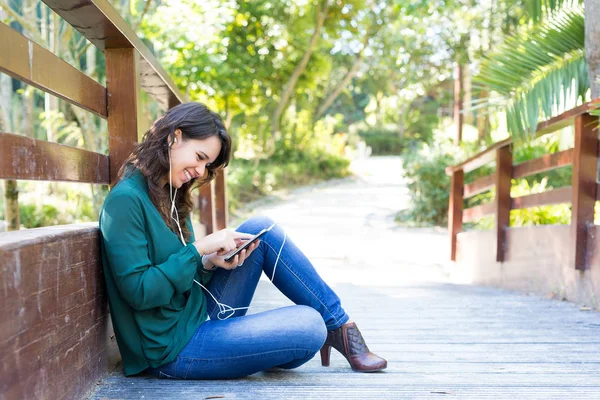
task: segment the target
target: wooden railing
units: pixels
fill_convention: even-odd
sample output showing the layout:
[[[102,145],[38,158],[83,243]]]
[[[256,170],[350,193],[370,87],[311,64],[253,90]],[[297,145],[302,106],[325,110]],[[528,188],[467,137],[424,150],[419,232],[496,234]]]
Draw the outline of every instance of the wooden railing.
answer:
[[[119,358],[109,319],[100,254],[100,240],[97,225],[83,224],[0,233],[0,280],[4,284],[0,296],[0,331],[2,355],[0,370],[2,381],[0,397],[12,399],[45,398],[49,399],[82,398]],[[32,132],[0,133],[0,179],[82,182],[109,185],[115,184],[118,171],[145,129],[139,117],[141,113],[140,93],[143,89],[165,110],[186,100],[148,49],[106,0],[43,0],[46,4],[106,54],[106,87],[4,24],[0,22],[0,71],[50,94],[61,98],[106,120],[108,127],[108,155],[26,137],[15,133],[28,134]],[[227,222],[227,206],[224,174],[220,174],[212,183],[201,188],[197,201],[200,211],[200,222],[206,226],[205,234],[225,227]]]
[[[149,50],[106,0],[90,0],[76,3],[66,0],[44,0],[44,2],[104,53],[106,60],[106,88],[69,64],[4,24],[0,24],[0,71],[106,119],[108,124],[108,156],[84,150],[8,133],[0,133],[0,179],[25,180],[65,181],[113,185],[122,164],[143,132],[143,128],[138,120],[141,110],[139,96],[141,89],[146,92],[165,110],[183,102],[185,98]],[[224,228],[227,223],[227,215],[224,174],[219,174],[214,183],[203,188],[199,194],[201,207],[200,222],[206,226],[206,234]]]
[[[574,123],[575,133],[574,148],[543,156],[514,165],[512,157],[512,139],[499,142],[456,166],[448,167],[445,172],[452,177],[449,205],[449,231],[451,242],[451,261],[457,261],[457,234],[461,232],[463,222],[470,222],[488,215],[495,215],[496,261],[500,262],[504,261],[506,249],[506,228],[510,227],[510,210],[560,203],[572,203],[571,230],[571,262],[575,269],[583,270],[589,267],[586,262],[586,244],[589,227],[594,225],[594,206],[600,192],[597,188],[598,128],[598,118],[588,113],[597,107],[599,99],[577,107],[538,125],[536,132],[538,137],[555,132]],[[521,178],[569,165],[573,166],[572,181],[571,186],[534,194],[511,198],[511,179]],[[480,178],[469,184],[464,184],[464,174],[495,161],[496,169],[494,173]],[[464,200],[494,188],[496,193],[493,201],[463,210]]]

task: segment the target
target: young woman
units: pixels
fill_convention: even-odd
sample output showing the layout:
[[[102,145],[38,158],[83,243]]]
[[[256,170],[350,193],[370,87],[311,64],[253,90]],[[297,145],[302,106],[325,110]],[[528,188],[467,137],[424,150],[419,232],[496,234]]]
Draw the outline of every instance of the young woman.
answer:
[[[331,347],[335,348],[347,358],[353,370],[363,372],[379,371],[387,367],[387,362],[369,351],[358,329],[345,312],[338,297],[322,279],[305,256],[276,224],[263,238],[227,262],[224,256],[263,229],[273,225],[273,221],[263,217],[254,218],[244,223],[236,231],[225,229],[195,240],[189,215],[192,209],[191,190],[195,184],[208,184],[218,170],[227,166],[231,152],[231,140],[219,116],[202,104],[190,102],[176,106],[156,121],[122,167],[119,176],[120,180],[107,197],[100,214],[101,248],[111,316],[126,375],[133,375],[145,371],[159,377],[183,379],[221,379],[241,377],[274,367],[292,369],[304,364],[320,350],[323,365],[328,366]],[[274,285],[297,305],[245,316],[262,272],[271,279]]]

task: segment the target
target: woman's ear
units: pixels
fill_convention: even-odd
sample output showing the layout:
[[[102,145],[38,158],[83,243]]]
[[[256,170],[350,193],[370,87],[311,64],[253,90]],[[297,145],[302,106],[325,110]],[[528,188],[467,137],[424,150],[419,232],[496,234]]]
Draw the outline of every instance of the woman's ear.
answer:
[[[178,142],[180,142],[181,141],[182,133],[180,129],[176,129],[172,137],[173,137],[173,139],[169,141],[169,147],[171,147]]]
[[[175,130],[174,135],[175,142],[181,142],[182,140],[182,132],[179,128]]]

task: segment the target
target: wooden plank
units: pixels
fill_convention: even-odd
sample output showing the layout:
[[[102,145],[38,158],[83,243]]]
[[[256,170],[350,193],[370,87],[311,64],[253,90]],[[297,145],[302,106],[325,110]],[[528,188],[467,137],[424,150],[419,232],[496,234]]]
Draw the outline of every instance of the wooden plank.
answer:
[[[545,205],[565,203],[570,203],[572,192],[571,187],[560,188],[551,190],[540,193],[517,197],[512,199],[512,209],[522,209]]]
[[[205,230],[206,236],[214,232],[217,225],[216,223],[214,191],[214,181],[212,181],[208,184],[201,186],[199,191],[200,207],[200,223],[205,226]]]
[[[26,83],[89,111],[103,118],[107,118],[106,89],[94,80],[40,46],[4,24],[0,23],[0,71]]]
[[[494,214],[495,210],[495,202],[489,202],[463,210],[463,222],[470,222],[481,218],[488,215]]]
[[[551,170],[571,164],[573,159],[573,149],[567,149],[567,150],[545,155],[539,158],[533,160],[529,160],[513,166],[513,178],[517,179],[543,172]]]
[[[597,184],[596,179],[597,174],[598,134],[597,130],[598,118],[584,113],[576,118],[575,129],[575,143],[573,155],[572,194],[572,218],[571,222],[572,232],[571,242],[572,248],[572,257],[575,269],[582,270],[588,268],[586,261],[586,254],[588,230],[588,226],[594,225],[594,210]]]
[[[464,198],[468,198],[489,190],[494,188],[494,184],[495,175],[488,175],[478,179],[472,183],[468,184],[465,184],[464,189]]]
[[[214,180],[214,186],[215,214],[216,230],[221,230],[226,228],[228,223],[228,208],[226,190],[226,170],[222,168],[217,174]]]
[[[139,86],[138,59],[135,49],[129,48],[122,49],[106,49],[106,61],[107,87],[109,95],[108,105],[109,109],[108,116],[108,122],[110,173],[111,186],[115,184],[119,170],[134,148],[142,134],[139,127],[138,118],[141,112],[141,106]]]
[[[512,166],[512,150],[510,146],[506,146],[497,149],[496,154],[496,162],[495,185],[496,189],[495,206],[496,223],[495,227],[496,233],[496,261],[500,262],[504,261],[505,245],[506,240],[505,229],[510,227],[510,219],[511,199],[510,192],[511,188]]]
[[[450,236],[451,246],[450,245],[451,252],[450,257],[452,261],[456,261],[456,252],[457,234],[462,231],[463,209],[464,171],[458,170],[452,173],[450,198],[449,201],[448,228]]]
[[[109,161],[107,156],[101,154],[72,147],[49,142],[6,133],[0,133],[0,179],[35,180],[84,182],[100,184],[109,184]]]
[[[164,110],[185,101],[185,97],[179,90],[173,81],[165,71],[152,53],[107,0],[80,0],[76,2],[68,0],[43,0],[48,6],[69,23],[93,44],[102,51],[113,48],[134,48],[138,51],[142,58],[139,63],[139,71],[141,86],[160,106]]]

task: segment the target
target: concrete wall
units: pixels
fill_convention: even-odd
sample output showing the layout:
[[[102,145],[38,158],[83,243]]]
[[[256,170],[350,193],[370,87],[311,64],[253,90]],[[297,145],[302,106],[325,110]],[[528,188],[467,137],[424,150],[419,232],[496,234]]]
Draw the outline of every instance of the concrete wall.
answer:
[[[83,397],[99,378],[115,365],[119,357],[109,317],[99,250],[99,232],[96,224],[82,224],[0,233],[0,399],[78,399]]]
[[[577,271],[571,264],[571,227],[566,225],[550,225],[507,229],[506,261],[502,263],[495,262],[495,237],[493,231],[471,231],[458,234],[457,261],[452,271],[453,280],[457,282],[488,285],[560,298],[596,308],[600,308],[600,239],[596,233],[597,227],[591,227],[588,233],[587,271]]]

